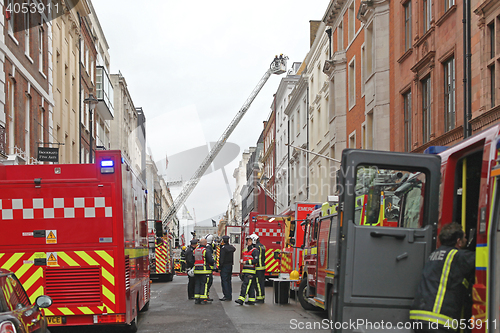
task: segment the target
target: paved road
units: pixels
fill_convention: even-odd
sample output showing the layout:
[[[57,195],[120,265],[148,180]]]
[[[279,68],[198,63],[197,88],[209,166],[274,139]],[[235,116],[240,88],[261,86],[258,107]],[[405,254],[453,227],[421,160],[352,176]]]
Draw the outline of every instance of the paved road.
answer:
[[[299,325],[315,322],[320,323],[326,316],[325,312],[307,311],[303,310],[299,303],[291,299],[289,304],[281,305],[273,303],[273,287],[266,287],[266,300],[265,304],[239,306],[234,301],[222,302],[218,300],[222,295],[219,276],[214,276],[214,282],[210,294],[214,300],[213,304],[201,305],[195,305],[193,301],[187,300],[187,276],[175,276],[173,282],[160,283],[156,282],[152,284],[150,311],[139,314],[138,324],[139,328],[138,333],[189,332],[197,332],[201,333],[218,332],[252,333],[263,332],[286,332]],[[51,333],[77,333],[81,332],[110,333],[124,332],[123,328],[99,327],[80,327],[78,328],[51,328]],[[239,278],[233,276],[233,300],[238,297],[241,284]],[[299,332],[312,332],[312,330],[302,329]]]

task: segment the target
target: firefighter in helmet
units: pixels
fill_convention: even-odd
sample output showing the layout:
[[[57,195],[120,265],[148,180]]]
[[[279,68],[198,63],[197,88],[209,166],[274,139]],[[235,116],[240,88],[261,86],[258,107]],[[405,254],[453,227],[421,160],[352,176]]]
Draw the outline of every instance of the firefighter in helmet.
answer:
[[[265,272],[266,266],[265,262],[266,256],[266,249],[264,245],[260,241],[259,236],[255,234],[251,235],[257,238],[256,246],[259,250],[259,259],[256,265],[256,287],[255,285],[256,293],[256,303],[265,303]]]
[[[200,239],[199,246],[194,250],[195,266],[194,270],[195,278],[195,304],[205,304],[213,300],[208,297],[208,287],[209,277],[211,273],[210,265],[214,265],[214,261],[212,257],[207,250],[207,240],[203,238],[204,239]]]
[[[239,261],[243,264],[242,272],[243,282],[241,286],[240,296],[235,302],[240,305],[246,304],[251,305],[255,305],[255,284],[256,266],[258,262],[259,258],[259,250],[256,246],[257,240],[258,237],[254,234],[246,237],[247,247],[247,251],[243,252],[242,257],[244,258]],[[248,300],[246,303],[245,301],[248,294]]]
[[[179,260],[181,265],[180,272],[185,272],[186,270],[186,246],[182,246],[182,248],[180,256],[180,260]]]
[[[213,283],[213,272],[216,268],[216,262],[214,256],[214,237],[212,234],[208,234],[204,237],[207,241],[207,245],[206,249],[209,256],[214,259],[214,264],[210,265],[210,269],[209,280],[207,286],[208,293],[209,291],[210,293],[210,289]]]

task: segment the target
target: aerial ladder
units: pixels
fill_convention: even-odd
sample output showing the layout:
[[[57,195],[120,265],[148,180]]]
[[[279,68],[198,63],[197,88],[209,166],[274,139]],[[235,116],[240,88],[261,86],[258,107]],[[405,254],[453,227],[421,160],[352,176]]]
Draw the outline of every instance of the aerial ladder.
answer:
[[[168,225],[175,215],[179,207],[181,207],[192,192],[205,172],[221,150],[228,138],[236,127],[245,114],[256,97],[271,75],[275,74],[279,75],[286,72],[286,63],[288,57],[281,55],[275,57],[269,68],[259,82],[236,115],[219,139],[210,151],[189,181],[187,181],[182,190],[164,216],[163,221],[163,228],[165,231]]]

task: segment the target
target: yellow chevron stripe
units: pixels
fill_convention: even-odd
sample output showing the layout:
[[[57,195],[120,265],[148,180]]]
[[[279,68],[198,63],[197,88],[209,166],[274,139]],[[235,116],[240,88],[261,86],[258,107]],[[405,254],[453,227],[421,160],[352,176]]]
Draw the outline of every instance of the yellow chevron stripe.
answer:
[[[97,254],[104,260],[112,267],[114,267],[114,258],[105,251],[99,250],[101,251],[95,251],[96,255]]]
[[[1,267],[8,270],[24,255],[24,254],[25,253],[14,253],[11,258]]]
[[[274,265],[270,266],[272,267],[267,270],[272,272],[273,271],[274,271],[278,264],[278,262],[275,262]]]
[[[43,268],[41,267],[39,267],[36,271],[23,285],[25,289],[25,290],[29,289],[37,280],[42,278],[43,276]]]
[[[106,310],[108,314],[112,314],[116,312],[114,311],[113,311],[112,307],[107,304],[105,304],[105,306],[107,310]],[[114,305],[115,304],[111,305],[114,306]]]
[[[74,315],[74,314],[70,309],[66,308],[58,308],[56,309],[60,311],[65,315]]]
[[[59,257],[70,266],[78,266],[80,265],[64,252],[57,252],[58,257]]]
[[[115,295],[108,289],[103,285],[102,287],[102,291],[103,295],[105,295],[114,305],[115,303]]]
[[[107,271],[104,267],[101,267],[102,271],[102,276],[107,280],[114,286],[115,284],[114,276]]]
[[[0,253],[0,260],[5,254],[4,253]]]
[[[35,304],[36,298],[44,294],[44,290],[43,286],[41,286],[30,296],[30,300],[32,304]]]
[[[75,251],[75,255],[76,254],[88,264],[92,266],[96,266],[100,264],[97,262],[84,251]]]
[[[46,316],[52,316],[55,314],[48,309],[49,308],[45,308],[43,309]]]
[[[76,307],[85,314],[94,314],[94,312],[87,307]]]
[[[28,269],[30,269],[33,264],[23,264],[15,273],[18,279],[19,279],[25,274]],[[34,254],[31,258],[30,256],[30,260],[34,260],[34,256],[35,258]]]

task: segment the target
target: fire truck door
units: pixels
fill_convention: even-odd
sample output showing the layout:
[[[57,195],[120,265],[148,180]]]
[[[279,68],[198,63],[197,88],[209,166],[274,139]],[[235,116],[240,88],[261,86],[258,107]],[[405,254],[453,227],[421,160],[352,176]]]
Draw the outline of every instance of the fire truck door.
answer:
[[[424,264],[433,247],[434,228],[438,220],[438,209],[440,174],[440,156],[385,152],[344,150],[339,182],[343,187],[341,198],[343,205],[341,214],[341,262],[338,274],[339,292],[336,309],[335,320],[341,322],[356,321],[359,317],[372,322],[406,322],[410,319],[408,315]],[[398,227],[384,227],[383,212],[384,206],[380,204],[382,191],[386,197],[391,197],[393,214],[398,216]],[[366,205],[366,223],[362,225],[359,218],[360,210],[356,208],[355,197],[366,194],[369,199]]]

